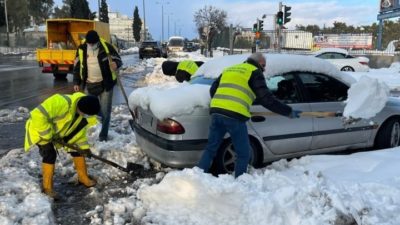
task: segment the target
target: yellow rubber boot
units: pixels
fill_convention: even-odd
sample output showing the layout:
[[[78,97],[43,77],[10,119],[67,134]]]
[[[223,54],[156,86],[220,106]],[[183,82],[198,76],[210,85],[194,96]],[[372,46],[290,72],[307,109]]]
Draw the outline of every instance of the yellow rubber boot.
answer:
[[[52,198],[56,198],[57,196],[55,192],[53,190],[53,177],[55,166],[54,164],[42,163],[42,174],[43,178],[42,183],[43,193],[44,193],[50,197]]]
[[[92,187],[96,185],[96,181],[89,178],[87,172],[86,164],[85,159],[83,156],[79,156],[77,157],[73,157],[74,164],[78,175],[78,181],[87,187]]]

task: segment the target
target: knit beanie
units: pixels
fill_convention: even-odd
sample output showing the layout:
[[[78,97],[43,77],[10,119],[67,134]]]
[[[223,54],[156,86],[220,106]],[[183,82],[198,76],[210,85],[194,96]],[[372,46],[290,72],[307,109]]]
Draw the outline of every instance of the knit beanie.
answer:
[[[162,64],[162,70],[164,74],[164,75],[175,76],[179,62],[169,61],[164,61]]]
[[[100,39],[98,33],[96,31],[92,30],[91,30],[87,32],[86,37],[86,39],[85,37],[87,43],[92,44],[98,43]]]
[[[85,96],[79,99],[78,103],[77,104],[77,108],[83,113],[89,115],[97,115],[100,110],[100,103],[97,97],[89,95],[90,96]]]

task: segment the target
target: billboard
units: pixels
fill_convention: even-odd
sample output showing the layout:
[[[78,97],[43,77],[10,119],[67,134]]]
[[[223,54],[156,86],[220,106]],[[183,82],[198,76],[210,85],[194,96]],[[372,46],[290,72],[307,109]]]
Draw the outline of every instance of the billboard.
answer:
[[[314,39],[314,45],[315,47],[324,48],[334,48],[355,49],[372,49],[373,47],[372,43],[373,37],[373,35],[368,33],[364,33],[366,34],[330,34],[315,36]]]
[[[399,9],[400,11],[400,7],[399,0],[381,0],[379,1],[380,3],[379,7],[380,9],[381,14],[383,12],[391,11]]]

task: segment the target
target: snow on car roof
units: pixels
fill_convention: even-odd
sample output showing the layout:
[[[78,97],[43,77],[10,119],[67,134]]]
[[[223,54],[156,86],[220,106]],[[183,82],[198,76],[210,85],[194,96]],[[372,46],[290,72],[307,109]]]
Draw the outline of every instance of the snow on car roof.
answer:
[[[313,55],[318,55],[323,53],[330,52],[339,53],[347,55],[349,54],[347,50],[339,48],[323,48],[313,53]]]
[[[333,65],[327,61],[322,59],[316,58],[312,56],[285,54],[265,54],[266,60],[266,69],[264,73],[265,77],[269,77],[295,71],[318,73],[326,74],[348,84],[354,83],[355,79],[341,72]],[[251,54],[244,54],[242,55],[232,55],[215,58],[208,61],[201,66],[194,76],[203,75],[210,78],[217,78],[225,68],[237,64],[244,62]]]

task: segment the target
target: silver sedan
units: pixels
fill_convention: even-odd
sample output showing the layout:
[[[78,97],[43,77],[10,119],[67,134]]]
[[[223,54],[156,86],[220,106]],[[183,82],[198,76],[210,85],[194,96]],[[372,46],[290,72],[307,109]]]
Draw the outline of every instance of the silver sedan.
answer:
[[[305,116],[298,119],[291,119],[278,115],[265,115],[253,116],[247,123],[252,152],[250,164],[256,168],[264,165],[269,162],[285,158],[291,158],[311,154],[316,154],[334,152],[346,150],[373,147],[378,149],[399,146],[400,134],[400,100],[392,98],[388,102],[385,107],[376,117],[345,126],[340,116],[334,117],[309,117]],[[344,109],[348,89],[353,81],[326,61],[309,56],[273,55],[267,55],[267,65],[266,69],[267,85],[272,93],[279,99],[296,109],[306,112],[336,112],[338,116]],[[160,120],[156,118],[151,110],[140,107],[134,107],[137,117],[135,121],[131,121],[139,147],[151,158],[168,166],[180,168],[196,166],[207,142],[210,117],[208,108],[197,108],[191,113]],[[190,83],[194,84],[211,85],[215,78],[224,67],[245,61],[247,55],[234,57],[230,56],[214,59],[204,63]],[[232,143],[227,134],[213,163],[212,169],[217,173],[225,173],[232,172],[234,168],[235,155]],[[269,112],[255,101],[251,109],[252,112]]]

